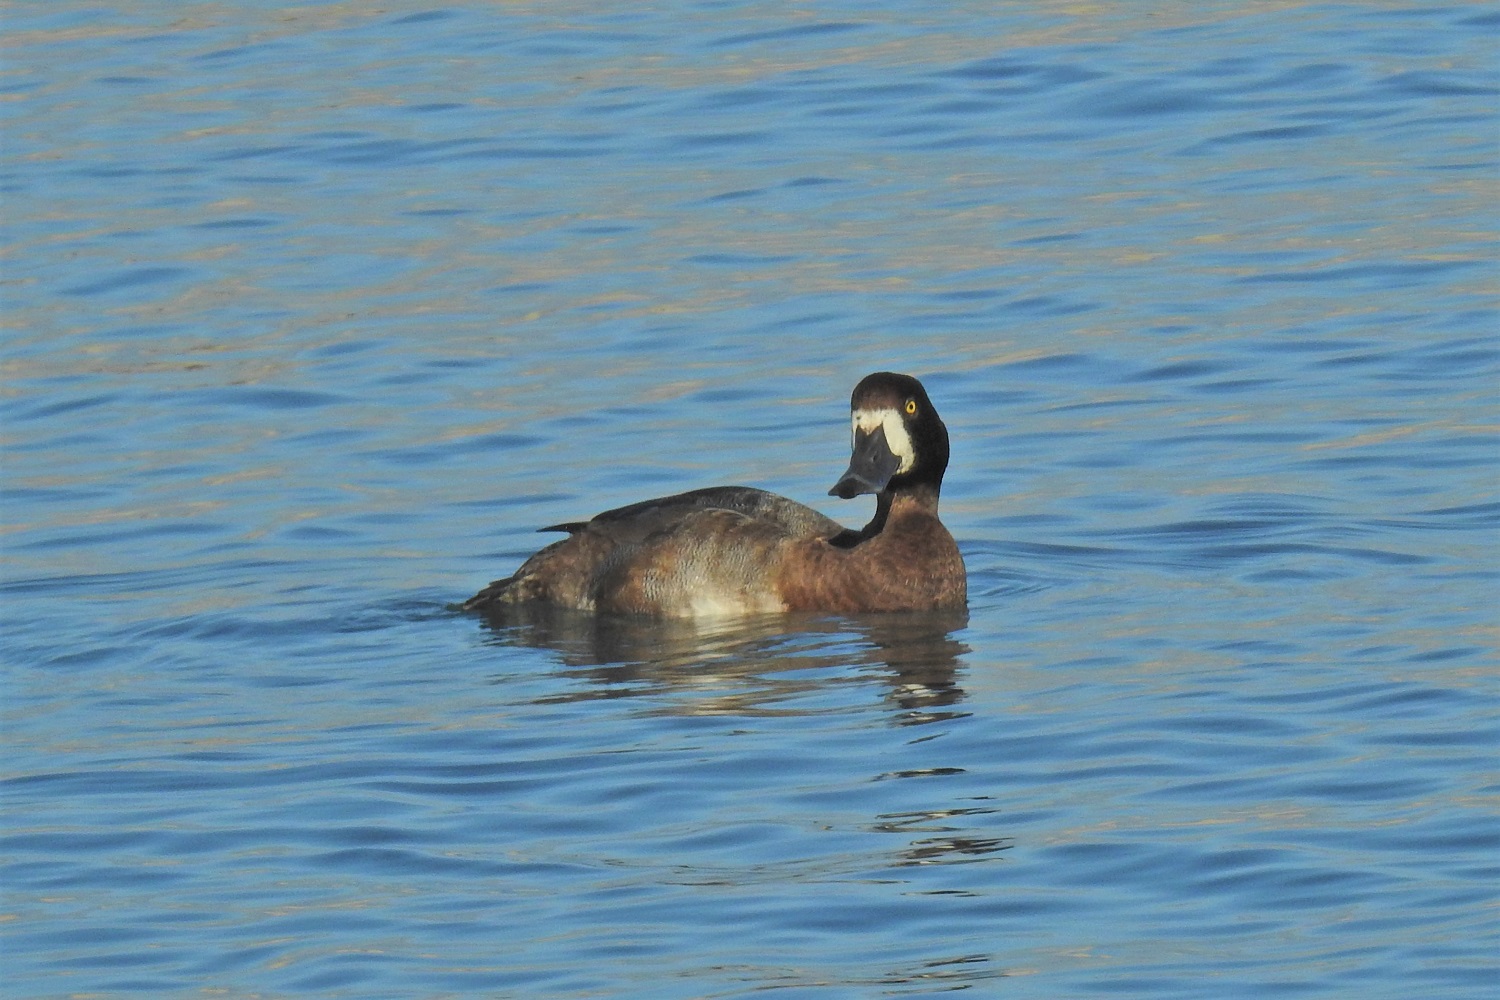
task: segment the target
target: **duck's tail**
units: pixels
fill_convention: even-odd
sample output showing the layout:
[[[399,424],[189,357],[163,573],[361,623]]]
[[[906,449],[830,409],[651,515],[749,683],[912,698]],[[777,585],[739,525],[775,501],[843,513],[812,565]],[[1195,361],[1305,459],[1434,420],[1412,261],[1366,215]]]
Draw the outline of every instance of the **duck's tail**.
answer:
[[[520,573],[492,582],[461,604],[462,611],[482,611],[497,604],[513,602],[516,598],[511,594],[520,575]]]

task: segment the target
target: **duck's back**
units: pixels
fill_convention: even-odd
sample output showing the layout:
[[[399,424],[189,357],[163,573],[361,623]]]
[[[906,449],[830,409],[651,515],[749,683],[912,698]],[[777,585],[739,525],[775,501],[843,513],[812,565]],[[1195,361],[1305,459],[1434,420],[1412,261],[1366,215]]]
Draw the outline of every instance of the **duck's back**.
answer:
[[[790,537],[826,537],[844,530],[842,525],[811,508],[782,496],[751,487],[722,486],[700,489],[637,503],[598,514],[591,521],[557,525],[543,530],[564,530],[575,532],[585,529],[595,529],[622,540],[666,530],[679,530],[703,511],[728,510],[777,528]]]
[[[792,542],[841,536],[846,530],[837,522],[804,505],[769,492],[747,487],[712,487],[630,505],[599,514],[590,521],[555,525],[549,530],[567,530],[570,536],[535,553],[512,577],[493,583],[465,603],[465,610],[538,600],[584,610],[687,616],[773,612],[785,609],[775,587],[776,565]]]

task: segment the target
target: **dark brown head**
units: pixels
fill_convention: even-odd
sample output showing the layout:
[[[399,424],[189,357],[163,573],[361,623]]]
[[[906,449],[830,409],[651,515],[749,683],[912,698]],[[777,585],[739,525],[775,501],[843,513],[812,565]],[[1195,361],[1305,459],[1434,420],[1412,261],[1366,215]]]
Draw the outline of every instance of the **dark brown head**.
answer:
[[[883,494],[929,489],[935,501],[950,456],[947,430],[919,381],[911,376],[880,371],[864,378],[855,388],[851,397],[853,452],[849,468],[829,493],[846,500],[865,493]]]

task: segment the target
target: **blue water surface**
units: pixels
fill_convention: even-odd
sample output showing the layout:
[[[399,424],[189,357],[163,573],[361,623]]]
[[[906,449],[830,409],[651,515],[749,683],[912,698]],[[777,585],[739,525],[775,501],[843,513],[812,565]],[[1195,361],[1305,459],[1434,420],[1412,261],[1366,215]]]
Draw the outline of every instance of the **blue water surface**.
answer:
[[[7,13],[3,89],[0,661],[4,661],[0,969],[5,997],[806,997],[1477,998],[1500,989],[1500,689],[1496,669],[1500,509],[1497,16],[1488,3],[598,5],[118,4],[56,0]],[[534,529],[654,495],[727,482],[775,489],[857,526],[871,507],[824,496],[847,459],[847,393],[862,374],[883,368],[922,376],[954,439],[942,508],[970,567],[967,617],[792,617],[696,626],[567,615],[487,624],[452,607],[545,541]]]

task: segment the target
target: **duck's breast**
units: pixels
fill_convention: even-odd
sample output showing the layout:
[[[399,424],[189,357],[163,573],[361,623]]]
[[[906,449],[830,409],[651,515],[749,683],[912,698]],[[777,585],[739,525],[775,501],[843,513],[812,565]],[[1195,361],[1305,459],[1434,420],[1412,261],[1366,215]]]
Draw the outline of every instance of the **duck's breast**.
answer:
[[[921,611],[964,608],[967,603],[966,573],[957,544],[934,514],[892,515],[881,532],[851,548],[835,547],[821,541],[798,541],[778,567],[776,588],[788,610],[851,613]]]

